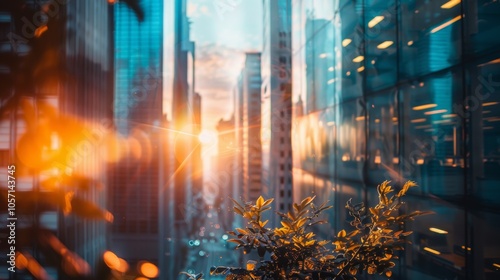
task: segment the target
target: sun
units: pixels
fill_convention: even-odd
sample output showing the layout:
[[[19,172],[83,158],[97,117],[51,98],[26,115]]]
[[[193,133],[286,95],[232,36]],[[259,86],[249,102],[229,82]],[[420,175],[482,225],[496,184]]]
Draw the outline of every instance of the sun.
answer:
[[[217,138],[217,134],[215,131],[209,130],[202,130],[200,134],[199,133],[198,138],[201,144],[206,145],[214,144],[216,142]]]

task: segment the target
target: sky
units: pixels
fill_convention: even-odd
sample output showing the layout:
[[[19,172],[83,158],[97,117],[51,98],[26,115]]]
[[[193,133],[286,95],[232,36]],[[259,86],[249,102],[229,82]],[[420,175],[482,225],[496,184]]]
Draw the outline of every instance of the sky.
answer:
[[[206,130],[214,130],[218,122],[221,118],[229,119],[233,111],[233,102],[232,91],[244,62],[244,53],[252,51],[260,51],[262,44],[262,2],[257,0],[188,0],[188,16],[192,22],[191,29],[191,40],[195,42],[196,48],[195,68],[196,90],[202,97],[202,127]],[[165,16],[165,27],[166,31],[165,46],[166,64],[170,61],[173,54],[173,20]],[[166,65],[164,77],[166,91],[164,105],[167,115],[171,109],[171,81],[173,77],[169,70],[170,66]],[[166,14],[172,13],[174,1],[166,1]]]

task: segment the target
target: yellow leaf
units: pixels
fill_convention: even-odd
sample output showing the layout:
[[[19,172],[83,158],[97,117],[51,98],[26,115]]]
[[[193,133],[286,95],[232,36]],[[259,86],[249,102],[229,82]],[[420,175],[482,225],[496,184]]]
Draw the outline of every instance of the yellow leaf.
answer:
[[[249,233],[245,230],[240,228],[236,228],[236,229],[239,233],[245,235]]]
[[[256,204],[256,205],[259,209],[260,208],[263,206],[264,202],[264,198],[261,196],[257,199]]]
[[[301,227],[306,223],[307,219],[305,218],[300,218],[302,219],[298,220],[296,224],[299,229]]]
[[[274,200],[275,199],[271,198],[267,200],[263,203],[263,207],[268,205],[272,203]]]
[[[344,230],[339,231],[341,232],[338,232],[337,238],[338,237],[342,238],[346,236],[346,231]]]
[[[389,270],[385,272],[385,274],[387,277],[391,277],[392,275],[392,271]]]
[[[267,220],[263,222],[261,221],[259,221],[259,223],[260,227],[264,227],[268,222],[268,220]]]

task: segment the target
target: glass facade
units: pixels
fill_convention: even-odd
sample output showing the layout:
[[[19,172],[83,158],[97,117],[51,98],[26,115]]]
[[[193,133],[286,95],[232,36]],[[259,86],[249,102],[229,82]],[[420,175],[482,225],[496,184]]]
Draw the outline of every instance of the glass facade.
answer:
[[[113,223],[110,248],[132,264],[136,264],[139,260],[148,260],[162,267],[160,262],[163,257],[162,241],[159,237],[160,228],[163,212],[158,210],[163,204],[158,197],[163,197],[162,186],[162,174],[166,174],[166,164],[161,160],[164,153],[161,143],[163,132],[160,127],[164,124],[162,108],[163,20],[163,0],[139,1],[144,13],[144,19],[140,22],[135,12],[120,2],[114,6],[114,26],[115,60],[114,83],[115,87],[114,106],[114,122],[121,141],[132,142],[134,147],[127,150],[123,158],[118,162],[110,164],[110,193],[109,197],[111,211],[116,217]]]
[[[500,30],[500,3],[492,0],[480,1],[441,0],[437,1],[381,0],[350,1],[344,0],[295,0],[293,4],[293,101],[303,101],[303,116],[295,115],[293,123],[294,175],[294,198],[299,199],[314,193],[323,199],[331,201],[335,207],[328,218],[333,223],[333,229],[322,229],[325,236],[348,226],[344,205],[349,198],[372,205],[378,200],[376,185],[384,180],[391,180],[396,187],[406,180],[414,180],[421,186],[413,190],[408,197],[407,210],[431,210],[436,214],[423,217],[406,226],[414,232],[407,250],[401,257],[393,279],[500,279],[500,241],[496,238],[500,233],[500,194],[500,41],[496,35]]]

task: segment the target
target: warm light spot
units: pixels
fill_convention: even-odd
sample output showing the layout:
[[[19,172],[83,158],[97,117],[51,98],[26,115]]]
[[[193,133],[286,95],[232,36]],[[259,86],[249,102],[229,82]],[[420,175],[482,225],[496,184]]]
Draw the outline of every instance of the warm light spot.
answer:
[[[408,47],[409,46],[412,46],[414,42],[415,41],[411,40],[407,42]]]
[[[361,121],[365,120],[365,116],[359,116],[354,119],[357,121]]]
[[[137,277],[133,280],[151,280],[149,278],[143,277]]]
[[[424,163],[424,159],[418,159],[416,162],[417,165],[423,165]]]
[[[393,160],[393,164],[399,164],[399,158],[398,157],[394,157]]]
[[[496,122],[500,121],[500,117],[494,117],[490,118],[487,118],[488,122]]]
[[[248,261],[246,267],[247,270],[250,271],[254,270],[256,265],[256,262],[254,261]]]
[[[142,262],[144,263],[140,263],[139,268],[140,273],[146,277],[150,278],[154,278],[158,276],[158,268],[154,264],[147,262]]]
[[[109,251],[105,251],[103,255],[103,259],[105,263],[110,269],[114,269],[115,270],[119,268],[120,266],[120,261],[119,259],[113,252]]]
[[[437,228],[432,227],[428,229],[432,232],[434,232],[440,234],[448,234],[448,232],[444,230]]]
[[[112,213],[108,211],[107,211],[104,213],[104,217],[107,222],[112,223],[114,219],[114,217]]]
[[[48,27],[45,25],[38,27],[35,31],[34,33],[35,37],[39,37],[45,32],[48,30]]]
[[[451,1],[447,2],[440,7],[443,9],[449,9],[461,3],[461,0],[449,0]]]
[[[429,125],[420,125],[422,126],[417,126],[414,128],[419,129],[430,128],[433,126]]]
[[[327,121],[327,126],[333,126],[335,123],[336,122],[330,121],[328,123]]]
[[[493,262],[493,266],[497,268],[500,268],[500,264],[494,263]]]
[[[380,119],[375,119],[375,123],[380,123]]]
[[[426,119],[424,118],[421,118],[412,120],[411,119],[411,123],[421,123],[426,121]]]
[[[21,253],[17,253],[16,256],[16,267],[21,270],[25,269],[28,265],[28,259]]]
[[[321,58],[326,58],[327,57],[327,53],[323,53],[318,56]]]
[[[351,39],[347,38],[342,41],[342,46],[345,47],[349,45],[352,41]]]
[[[350,70],[349,72],[348,70],[346,73],[346,76],[350,76],[351,74]]]
[[[431,33],[435,33],[452,24],[460,20],[462,17],[463,16],[459,15],[449,21],[442,24],[438,26],[431,30]]]
[[[376,157],[375,155],[374,162],[376,164],[380,164],[381,162],[381,156],[377,155]]]
[[[447,110],[445,109],[442,109],[438,110],[428,111],[423,114],[427,115],[431,115],[443,113],[447,112]]]
[[[486,102],[488,103],[483,103],[483,107],[495,105],[499,103],[500,102]]]
[[[441,116],[444,118],[452,118],[457,116],[457,114],[445,114]]]
[[[344,154],[342,157],[342,161],[345,162],[350,160],[350,155],[348,154]]]
[[[398,120],[398,118],[397,117],[394,117],[393,116],[392,121],[397,122]]]
[[[360,62],[364,60],[364,56],[358,56],[354,58],[353,61],[354,62]]]
[[[203,130],[198,136],[199,141],[204,145],[211,144],[212,144],[216,141],[217,135],[214,131],[208,130]]]
[[[436,255],[440,255],[442,253],[434,249],[427,247],[422,248],[426,251]]]
[[[386,41],[382,43],[377,46],[378,49],[385,49],[392,45],[395,42],[391,41]]]
[[[128,271],[129,267],[129,266],[126,260],[125,260],[121,258],[119,258],[119,267],[115,269],[121,273],[126,273]]]
[[[360,72],[364,71],[366,69],[364,68],[366,67],[362,66],[358,68],[357,71]]]
[[[371,20],[368,22],[368,27],[371,28],[372,28],[382,21],[384,20],[384,16],[377,16],[375,17]]]
[[[413,107],[413,110],[419,111],[417,110],[423,110],[436,107],[439,105],[435,104],[423,104],[425,105],[421,105]]]
[[[464,251],[466,248],[463,244],[461,247]],[[467,251],[471,251],[471,248],[469,247],[467,247]]]
[[[478,67],[483,67],[487,65],[493,64],[497,64],[500,63],[500,58],[499,58],[492,60],[488,62],[481,64],[478,65]]]

